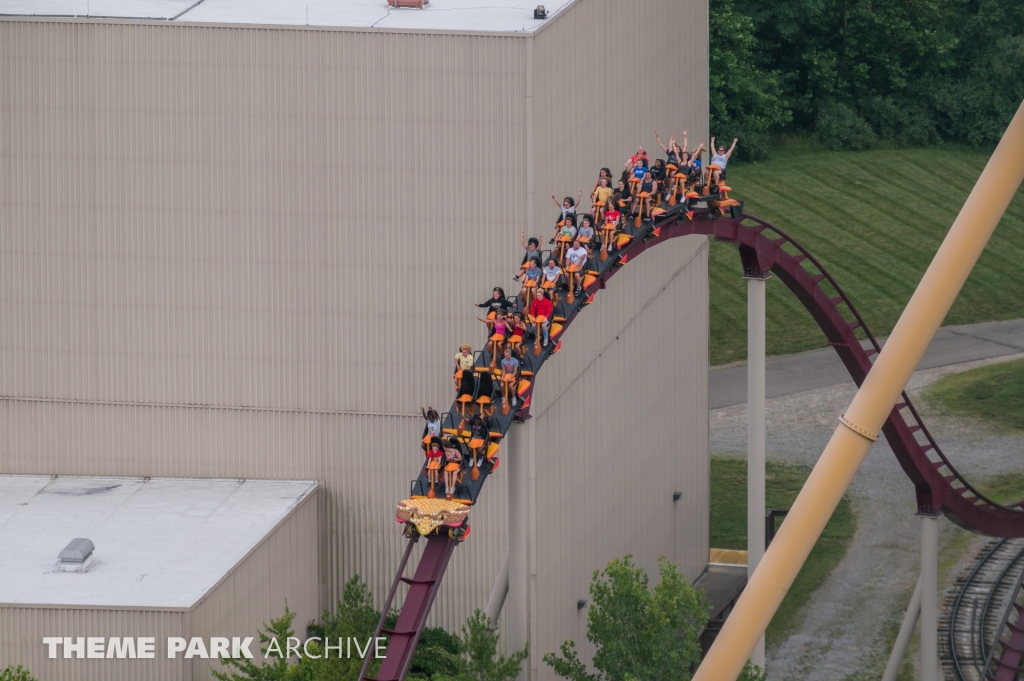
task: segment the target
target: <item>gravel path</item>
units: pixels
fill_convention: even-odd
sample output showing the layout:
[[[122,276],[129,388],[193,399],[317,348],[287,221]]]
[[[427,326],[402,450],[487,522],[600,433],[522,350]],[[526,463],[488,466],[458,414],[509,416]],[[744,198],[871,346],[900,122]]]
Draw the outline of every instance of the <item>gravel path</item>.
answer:
[[[846,556],[806,608],[798,631],[768,651],[768,677],[770,681],[835,681],[848,678],[880,678],[890,647],[917,578],[919,537],[913,488],[883,437],[869,452],[849,490],[858,518],[858,529]],[[855,392],[853,384],[824,388],[767,400],[767,456],[781,461],[814,465]],[[971,480],[1002,473],[1024,471],[1024,435],[997,433],[976,421],[937,414],[919,399],[914,401],[936,439],[956,466]],[[711,451],[716,455],[746,456],[746,404],[711,411]],[[945,581],[951,584],[960,568],[970,562],[981,540],[970,534],[970,541],[964,541],[965,532],[942,519],[942,541],[947,550],[939,559],[946,564]],[[910,380],[910,395],[916,399],[921,388],[939,377],[985,365],[1024,357],[1020,354],[920,371]]]

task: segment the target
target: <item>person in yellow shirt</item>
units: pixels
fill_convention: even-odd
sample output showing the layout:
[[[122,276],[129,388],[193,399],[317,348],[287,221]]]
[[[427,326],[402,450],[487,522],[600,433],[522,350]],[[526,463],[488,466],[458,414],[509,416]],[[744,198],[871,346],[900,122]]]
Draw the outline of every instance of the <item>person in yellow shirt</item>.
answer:
[[[610,187],[608,178],[602,176],[598,181],[598,185],[592,194],[592,213],[597,224],[601,224],[604,214],[614,190]]]

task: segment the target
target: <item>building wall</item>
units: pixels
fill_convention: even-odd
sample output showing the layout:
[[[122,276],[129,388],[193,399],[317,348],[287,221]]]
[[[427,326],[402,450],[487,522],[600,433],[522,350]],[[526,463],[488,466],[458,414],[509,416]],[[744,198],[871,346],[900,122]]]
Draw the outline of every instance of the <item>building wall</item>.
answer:
[[[166,641],[169,636],[209,638],[213,636],[253,636],[251,651],[259,657],[259,632],[270,619],[283,615],[285,601],[296,615],[294,630],[304,638],[306,624],[320,616],[318,529],[319,506],[316,493],[309,495],[190,611],[111,608],[0,606],[0,668],[19,664],[30,670],[35,677],[49,681],[199,681],[213,678],[210,669],[223,669],[219,663],[201,659],[166,659]],[[58,659],[48,660],[44,636],[66,636],[70,637],[153,636],[156,640],[155,659],[63,659],[63,648],[58,648]]]
[[[533,38],[521,36],[13,19],[0,20],[0,330],[0,472],[320,479],[323,483],[321,557],[327,606],[348,577],[359,573],[382,601],[403,547],[391,514],[417,468],[420,406],[451,403],[449,358],[459,343],[485,339],[472,307],[496,284],[509,284],[521,232],[549,235],[556,210],[547,193],[588,192],[602,164],[617,170],[639,142],[653,148],[652,129],[706,138],[706,8],[703,2],[579,0]],[[670,282],[688,282],[686,323],[706,344],[707,322],[695,303],[706,296],[706,280],[677,272],[699,247],[672,244],[659,249],[617,275],[611,286],[565,337],[567,349],[542,374],[533,412],[541,418],[578,379],[600,392],[604,350],[613,332],[634,333],[638,308]],[[453,629],[486,600],[506,549],[506,484],[499,471],[473,518],[473,539],[458,549],[429,622]],[[676,44],[682,63],[658,59],[637,79],[637,45]],[[662,393],[669,378],[635,354],[618,360]],[[674,383],[706,396],[706,376],[698,370]],[[682,423],[652,422],[653,442],[668,442]],[[613,83],[614,105],[595,98],[604,82]],[[689,439],[706,441],[706,410]],[[596,52],[607,78],[590,69]]]
[[[666,146],[672,133],[680,137],[683,130],[689,131],[692,149],[708,137],[708,89],[707,0],[579,0],[539,31],[532,42],[533,90],[530,125],[534,135],[531,152],[533,175],[529,185],[534,195],[533,219],[550,237],[558,211],[548,192],[554,191],[558,200],[584,191],[583,208],[590,209],[589,195],[601,167],[609,167],[616,182],[626,160],[643,144],[652,158],[662,154],[653,133],[657,130]]]
[[[496,283],[509,284],[525,214],[525,158],[524,39],[499,36],[6,19],[0,25],[0,341],[0,472],[18,473],[210,476],[319,479],[325,483],[324,554],[331,588],[359,573],[382,600],[404,547],[392,515],[419,463],[420,406],[450,404],[450,359],[461,342],[481,343],[486,336],[473,308]],[[460,550],[434,619],[454,628],[487,598],[505,547],[503,485],[493,484],[474,520],[480,538]]]
[[[689,579],[695,579],[708,563],[709,535],[707,240],[696,236],[671,241],[650,250],[619,272],[565,333],[562,350],[545,369],[534,394],[535,477],[530,541],[531,589],[528,608],[531,644],[531,681],[556,678],[540,658],[569,638],[575,641],[584,660],[594,651],[586,636],[586,608],[577,610],[577,600],[590,598],[588,590],[593,572],[630,553],[656,582],[658,556],[676,561]],[[574,3],[558,20],[545,26],[533,41],[532,157],[535,225],[550,237],[557,212],[548,192],[553,189],[558,200],[584,190],[584,211],[599,168],[609,166],[616,181],[626,160],[642,143],[653,158],[663,155],[653,134],[656,129],[664,142],[688,130],[691,150],[708,138],[707,2],[691,0],[591,0]],[[652,60],[651,54],[674,55]],[[684,495],[673,504],[674,491]]]
[[[188,616],[189,635],[207,638],[214,636],[253,636],[252,652],[257,655],[259,633],[269,621],[282,615],[285,602],[294,615],[293,628],[296,636],[305,641],[307,624],[319,619],[321,613],[319,587],[321,582],[318,549],[318,512],[317,494],[311,494],[228,575],[192,609]],[[192,660],[192,677],[194,681],[213,679],[210,669],[222,671],[220,663],[197,658]]]
[[[660,555],[676,563],[691,581],[707,566],[709,547],[709,490],[707,361],[707,240],[696,236],[676,239],[647,252],[620,273],[633,268],[639,273],[632,282],[614,278],[592,307],[602,309],[629,308],[634,316],[618,325],[606,325],[588,311],[564,334],[562,351],[554,360],[564,372],[538,383],[536,419],[536,504],[531,561],[536,567],[535,594],[531,594],[533,641],[533,680],[556,678],[540,658],[572,638],[586,660],[594,650],[586,638],[586,608],[577,610],[577,600],[588,599],[593,572],[630,553],[656,584]],[[661,284],[646,275],[651,270],[675,269]],[[681,500],[673,502],[673,493],[682,492]]]
[[[185,612],[160,612],[145,610],[88,608],[60,609],[52,607],[29,607],[1,605],[0,614],[0,669],[10,665],[21,665],[29,669],[35,678],[46,681],[191,681],[191,665],[184,659],[166,659],[166,639],[171,636],[183,636]],[[154,659],[63,659],[63,647],[57,648],[57,659],[47,659],[47,647],[42,643],[43,636],[91,637],[130,636],[153,636],[156,640]]]

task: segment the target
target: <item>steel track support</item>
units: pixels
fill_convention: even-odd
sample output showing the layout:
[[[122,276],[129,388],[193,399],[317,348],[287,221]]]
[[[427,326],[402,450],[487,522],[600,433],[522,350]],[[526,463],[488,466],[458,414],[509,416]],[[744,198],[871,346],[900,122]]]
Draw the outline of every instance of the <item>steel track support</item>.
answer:
[[[520,650],[530,642],[530,568],[529,554],[530,534],[530,482],[529,471],[531,435],[534,426],[532,418],[524,424],[512,426],[507,436],[506,460],[508,483],[508,535],[507,628],[506,640],[509,651]],[[530,665],[527,659],[519,676],[519,681],[530,681]]]
[[[509,584],[509,571],[510,557],[507,550],[498,575],[495,581],[487,604],[485,612],[494,627],[498,626],[498,620],[507,596]]]
[[[747,411],[748,498],[747,519],[748,546],[747,553],[748,579],[752,576],[764,554],[766,545],[765,528],[765,490],[766,422],[765,408],[766,394],[765,360],[766,344],[765,318],[766,312],[766,281],[770,273],[758,271],[758,276],[747,276],[748,308],[747,328],[748,332]],[[763,669],[765,665],[765,638],[762,634],[750,657],[752,662]]]
[[[921,657],[920,661],[921,681],[939,681],[938,628],[938,517],[933,515],[921,515],[921,570],[919,582],[920,586],[920,645]]]
[[[919,578],[903,619],[891,654],[881,681],[896,681],[897,675],[904,659],[908,645],[918,620],[921,610],[921,579]]]

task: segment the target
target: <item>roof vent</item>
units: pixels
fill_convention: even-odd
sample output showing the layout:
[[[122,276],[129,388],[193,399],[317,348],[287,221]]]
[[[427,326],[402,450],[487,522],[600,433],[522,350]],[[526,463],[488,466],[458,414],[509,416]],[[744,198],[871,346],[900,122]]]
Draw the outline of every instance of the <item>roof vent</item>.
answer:
[[[95,547],[92,541],[86,538],[75,538],[61,551],[58,557],[57,571],[62,572],[86,572],[93,559],[93,552]]]

